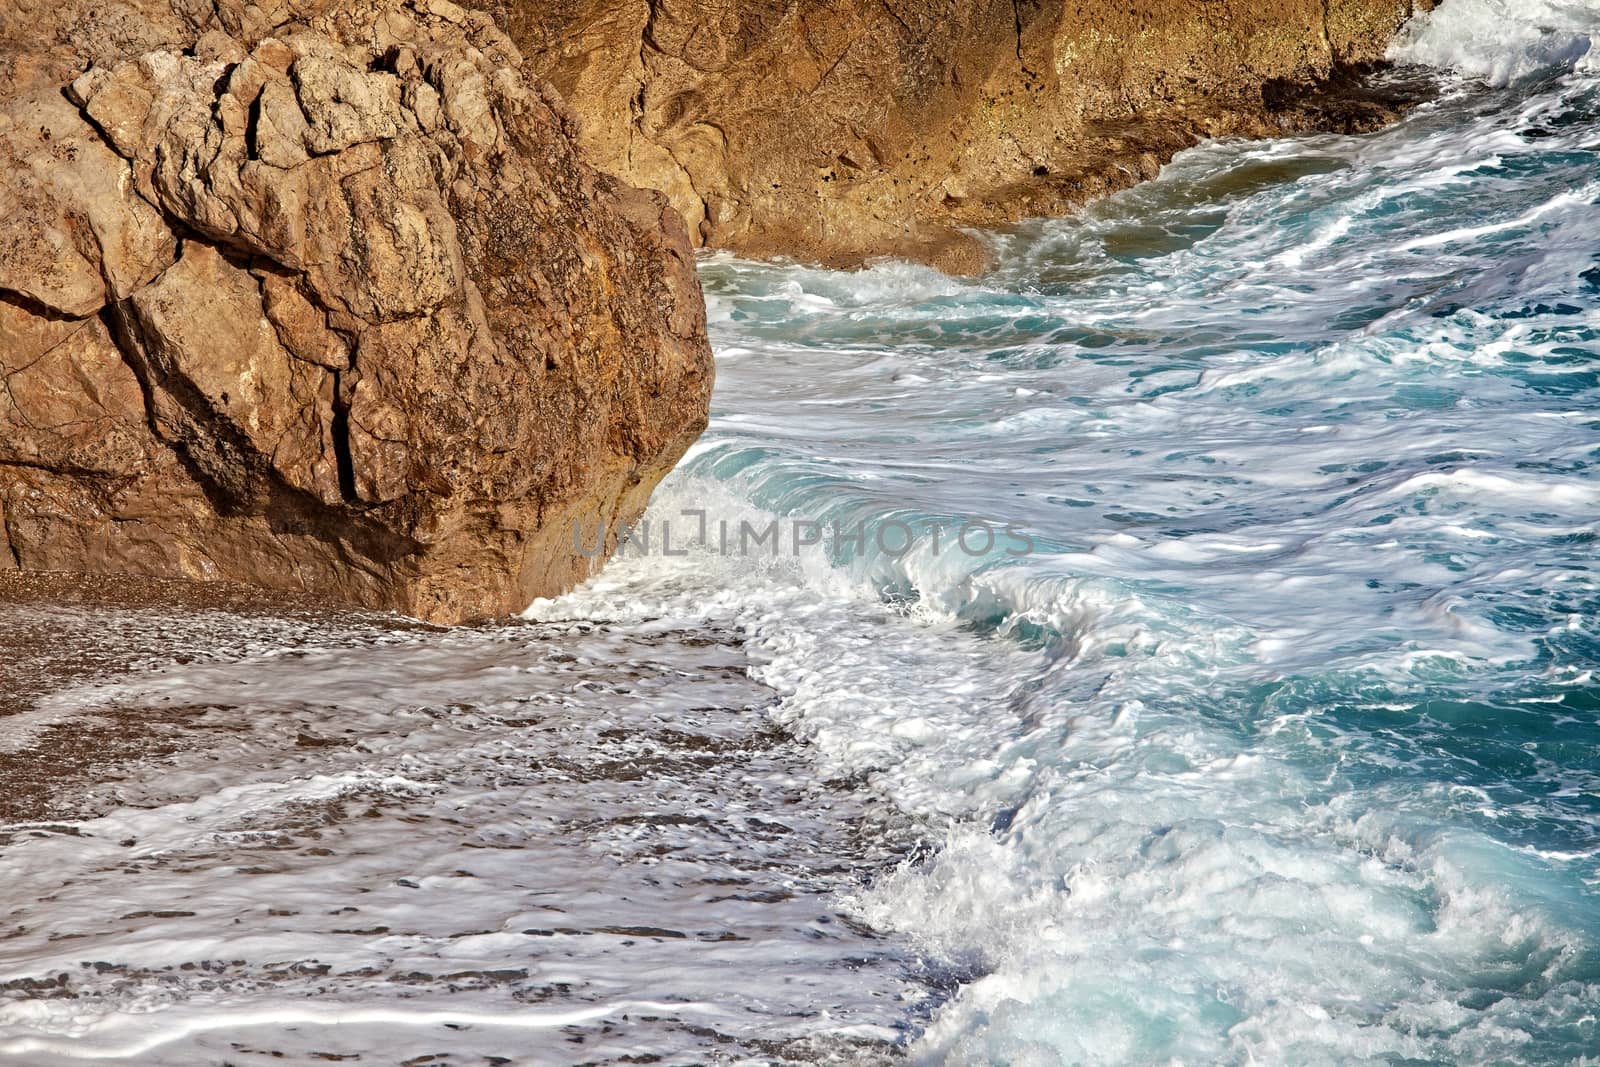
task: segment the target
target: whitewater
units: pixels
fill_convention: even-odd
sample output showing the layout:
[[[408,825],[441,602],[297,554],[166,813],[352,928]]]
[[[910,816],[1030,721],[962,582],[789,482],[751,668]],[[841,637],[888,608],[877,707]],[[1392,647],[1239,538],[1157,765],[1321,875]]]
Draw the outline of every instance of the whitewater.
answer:
[[[0,1061],[414,1062],[893,1062],[979,1064],[1600,1064],[1600,78],[1591,50],[1600,4],[1453,0],[1394,43],[1395,78],[1430,79],[1435,95],[1385,132],[1204,145],[1080,215],[991,233],[997,268],[974,280],[889,261],[852,274],[711,255],[701,264],[720,376],[709,431],[654,497],[651,551],[636,545],[572,595],[535,604],[522,625],[454,630],[139,616],[100,621],[184,651],[57,692],[29,714],[31,730],[136,708],[188,708],[196,742],[85,794],[81,818],[8,826],[0,835]],[[698,524],[897,532],[734,545],[686,536]],[[964,526],[1027,537],[944,537]]]

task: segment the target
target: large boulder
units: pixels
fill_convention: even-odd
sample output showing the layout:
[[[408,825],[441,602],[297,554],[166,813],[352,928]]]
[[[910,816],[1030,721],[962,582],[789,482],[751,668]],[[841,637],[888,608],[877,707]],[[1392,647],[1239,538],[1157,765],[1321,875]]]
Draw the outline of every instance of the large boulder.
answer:
[[[582,162],[574,119],[487,15],[440,0],[148,0],[0,1],[0,430],[0,567],[223,579],[313,592],[445,623],[504,614],[571,586],[598,563],[578,548],[573,529],[630,520],[705,424],[712,374],[702,303],[683,222],[661,194],[631,189]]]
[[[758,0],[476,0],[501,18],[536,70],[554,82],[583,119],[584,146],[596,163],[631,183],[663,190],[686,218],[696,242],[758,256],[781,254],[847,267],[873,255],[903,254],[961,270],[980,265],[981,247],[959,229],[1060,212],[1151,175],[1175,152],[1209,136],[1257,136],[1309,128],[1360,129],[1392,117],[1392,111],[1344,93],[1340,74],[1380,60],[1390,38],[1418,0]],[[1310,98],[1331,82],[1343,99],[1330,108]]]

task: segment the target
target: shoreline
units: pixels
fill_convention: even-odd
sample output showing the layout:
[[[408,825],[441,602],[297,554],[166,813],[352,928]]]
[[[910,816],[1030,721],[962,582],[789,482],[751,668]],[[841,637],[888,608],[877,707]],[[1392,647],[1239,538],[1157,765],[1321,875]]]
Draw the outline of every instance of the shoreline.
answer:
[[[899,1062],[897,1035],[934,991],[907,948],[853,923],[832,900],[913,847],[876,821],[859,789],[814,780],[801,745],[766,718],[772,691],[749,678],[737,635],[714,628],[522,621],[447,629],[295,597],[193,583],[5,575],[0,581],[0,679],[8,696],[0,707],[0,775],[10,787],[0,810],[0,871],[14,888],[0,935],[0,984],[20,1010],[0,1010],[0,1046],[42,1065],[121,1047],[159,1049],[165,1063],[211,1063],[224,1047],[298,1057],[393,1051],[395,1062],[445,1045],[454,1054],[525,1056],[528,1028],[552,1012],[570,1017],[557,1041],[597,1062],[716,1048],[801,1062]],[[315,1026],[333,1008],[340,1017],[392,1016],[386,1025]],[[221,991],[230,1022],[210,1022],[210,989]],[[755,987],[727,990],[717,983],[732,967]]]
[[[1386,48],[1407,19],[1434,6],[1429,0],[1298,0],[1267,9],[1232,0],[1194,7],[1154,0],[1076,5],[978,5],[956,12],[918,1],[800,5],[699,22],[692,11],[614,1],[574,10],[530,8],[505,0],[478,0],[502,23],[536,72],[562,93],[589,159],[624,182],[662,192],[683,217],[694,245],[755,259],[779,258],[850,270],[877,256],[911,259],[957,275],[979,273],[988,261],[982,247],[961,231],[1065,214],[1152,175],[1177,152],[1212,138],[1371,129],[1393,119],[1395,102],[1360,88],[1361,74],[1385,65]]]

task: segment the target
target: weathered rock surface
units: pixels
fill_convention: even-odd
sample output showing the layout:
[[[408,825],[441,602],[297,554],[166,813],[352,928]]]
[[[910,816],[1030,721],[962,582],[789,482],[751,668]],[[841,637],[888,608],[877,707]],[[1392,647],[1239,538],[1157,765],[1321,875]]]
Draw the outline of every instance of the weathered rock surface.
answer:
[[[682,223],[659,194],[630,189],[581,162],[573,119],[486,15],[440,0],[105,0],[0,0],[0,424],[0,567],[218,579],[317,593],[446,623],[502,614],[571,585],[594,565],[574,545],[573,525],[630,519],[704,425],[712,376],[702,303]]]
[[[847,267],[873,255],[904,254],[959,270],[979,266],[981,250],[955,228],[1065,212],[1086,200],[1149,176],[1173,153],[1207,136],[1256,136],[1308,128],[1367,128],[1393,116],[1385,107],[1343,95],[1332,107],[1313,90],[1344,72],[1378,60],[1414,0],[762,0],[731,4],[706,0],[475,0],[502,20],[536,69],[555,83],[583,120],[583,141],[591,159],[628,182],[664,191],[683,215],[698,243],[759,256],[782,254]]]

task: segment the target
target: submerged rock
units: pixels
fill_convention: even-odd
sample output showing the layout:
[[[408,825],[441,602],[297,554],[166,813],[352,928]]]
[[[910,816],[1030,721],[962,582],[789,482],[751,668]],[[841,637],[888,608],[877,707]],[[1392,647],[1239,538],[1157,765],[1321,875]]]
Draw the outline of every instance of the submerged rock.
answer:
[[[317,593],[447,623],[507,613],[581,580],[594,563],[576,549],[573,526],[630,519],[705,424],[712,375],[703,306],[683,224],[661,194],[630,189],[581,161],[573,118],[488,17],[442,0],[303,0],[85,4],[0,0],[0,430],[0,567],[218,579]]]
[[[755,255],[788,255],[847,267],[875,255],[900,254],[963,272],[982,265],[982,246],[958,227],[995,225],[1026,216],[1060,214],[1093,197],[1151,176],[1173,153],[1211,136],[1258,136],[1287,130],[1368,128],[1394,115],[1383,103],[1354,104],[1340,74],[1378,61],[1415,0],[1074,0],[986,0],[957,4],[927,0],[763,0],[729,5],[697,0],[477,0],[501,17],[535,69],[553,81],[583,119],[584,146],[597,163],[627,181],[667,192],[700,243]],[[1346,99],[1336,108],[1318,106],[1314,89],[1332,80]]]

